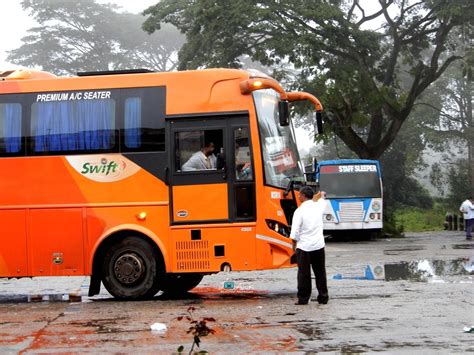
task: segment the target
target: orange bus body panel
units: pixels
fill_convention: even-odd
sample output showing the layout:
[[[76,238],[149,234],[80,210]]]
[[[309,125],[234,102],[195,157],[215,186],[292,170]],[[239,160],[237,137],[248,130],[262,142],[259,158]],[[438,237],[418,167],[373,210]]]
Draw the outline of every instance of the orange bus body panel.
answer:
[[[195,185],[173,186],[173,213],[179,222],[209,220],[225,220],[229,218],[228,209],[228,188],[226,183],[221,184],[213,184],[211,188],[207,185]]]
[[[3,229],[0,233],[0,277],[28,276],[27,254],[26,217],[27,210],[0,210],[0,225]]]

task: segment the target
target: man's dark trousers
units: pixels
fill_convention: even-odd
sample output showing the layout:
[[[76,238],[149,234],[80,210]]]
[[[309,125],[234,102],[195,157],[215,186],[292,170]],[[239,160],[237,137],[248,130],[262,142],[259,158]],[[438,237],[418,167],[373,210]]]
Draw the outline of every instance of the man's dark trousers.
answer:
[[[472,234],[474,223],[474,219],[467,219],[465,220],[466,226],[466,239],[472,239]]]
[[[311,269],[312,267],[316,280],[316,285],[318,292],[318,303],[327,303],[328,299],[327,279],[325,265],[325,248],[309,252],[300,249],[296,249],[296,253],[298,268],[298,274],[297,278],[298,284],[298,292],[297,294],[299,303],[308,303],[311,296],[312,287],[311,282]]]

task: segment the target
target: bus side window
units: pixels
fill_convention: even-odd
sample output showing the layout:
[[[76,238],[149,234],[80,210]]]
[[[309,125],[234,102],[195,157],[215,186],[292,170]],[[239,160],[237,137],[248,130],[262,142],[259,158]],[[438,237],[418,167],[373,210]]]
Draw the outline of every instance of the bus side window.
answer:
[[[41,102],[37,102],[32,105],[31,118],[31,135],[33,138],[33,151],[37,153],[60,152],[73,152],[111,150],[115,145],[115,101],[112,99],[102,99],[98,100],[70,101]]]
[[[22,108],[20,104],[16,103],[8,103],[6,104],[0,104],[0,153],[17,153],[21,151],[22,145]]]
[[[141,127],[142,123],[141,104],[141,98],[137,97],[133,97],[125,99],[125,106],[124,133],[124,143],[127,148],[139,148],[141,145]]]
[[[241,181],[246,181],[253,180],[253,172],[251,158],[249,136],[248,132],[248,128],[239,127],[234,130],[235,161],[235,174],[236,180]]]
[[[194,131],[187,131],[177,132],[175,135],[175,146],[176,150],[175,161],[175,168],[177,172],[198,171],[217,170],[217,157],[218,153],[223,153],[223,130],[196,130]]]
[[[160,120],[147,118],[147,113],[150,117],[150,110],[154,109],[155,102],[150,102],[150,99],[134,96],[132,97],[127,97],[124,102],[124,112],[123,141],[121,151],[126,152],[154,152],[165,151],[165,131],[164,127],[160,127]]]

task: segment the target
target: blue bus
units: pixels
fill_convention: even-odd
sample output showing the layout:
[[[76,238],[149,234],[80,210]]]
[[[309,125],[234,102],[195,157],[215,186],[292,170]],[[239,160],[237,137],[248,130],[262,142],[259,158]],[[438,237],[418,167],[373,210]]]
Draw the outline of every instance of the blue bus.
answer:
[[[360,231],[367,234],[380,232],[383,226],[383,194],[381,168],[379,162],[375,160],[349,159],[322,161],[315,165],[316,181],[319,185],[321,190],[327,193],[326,198],[329,202],[324,213],[324,230],[329,234],[336,234],[340,231]]]

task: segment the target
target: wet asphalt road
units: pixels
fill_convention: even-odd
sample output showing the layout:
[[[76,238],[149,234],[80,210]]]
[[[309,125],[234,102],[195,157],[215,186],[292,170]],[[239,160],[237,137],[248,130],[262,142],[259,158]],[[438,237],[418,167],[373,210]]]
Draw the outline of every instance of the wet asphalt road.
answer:
[[[192,341],[192,336],[186,333],[189,323],[177,320],[191,306],[195,308],[195,318],[212,317],[217,320],[209,325],[217,332],[202,339],[201,349],[214,353],[267,353],[294,352],[343,353],[388,351],[392,353],[455,353],[474,352],[474,333],[463,333],[463,327],[474,326],[474,275],[468,272],[474,253],[474,242],[465,241],[461,232],[439,232],[408,235],[405,239],[388,239],[355,243],[327,243],[327,266],[330,300],[327,305],[319,305],[315,300],[307,306],[295,306],[296,269],[235,273],[223,273],[205,277],[201,285],[183,299],[169,300],[159,296],[153,301],[131,302],[117,302],[104,291],[92,299],[86,298],[88,282],[87,278],[46,278],[11,280],[0,279],[0,353],[71,353],[79,352],[102,353],[173,353],[182,344],[188,352]],[[363,276],[367,265],[382,266],[390,264],[386,278],[403,278],[397,281],[350,279]],[[78,293],[83,295],[82,302],[69,302],[61,300],[63,294]],[[160,333],[150,331],[150,326],[157,322],[166,324],[167,331]],[[29,302],[35,295],[49,295],[51,301]],[[234,289],[223,289],[224,282],[234,282]],[[330,279],[338,273],[342,279]]]

